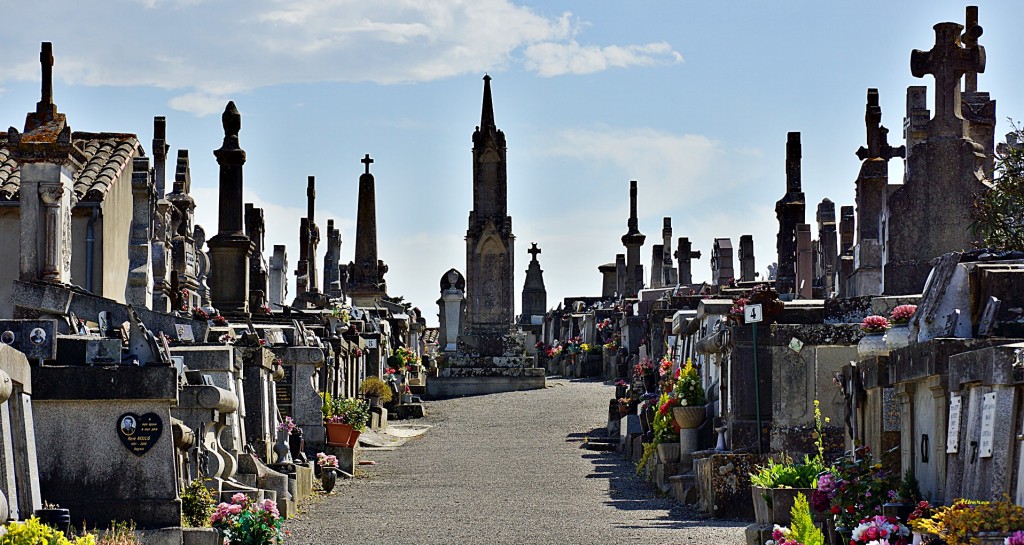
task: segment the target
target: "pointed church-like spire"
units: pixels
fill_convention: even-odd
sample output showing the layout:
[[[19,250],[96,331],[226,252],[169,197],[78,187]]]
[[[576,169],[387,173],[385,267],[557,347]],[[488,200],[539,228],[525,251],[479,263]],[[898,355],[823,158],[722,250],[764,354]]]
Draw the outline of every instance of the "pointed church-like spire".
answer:
[[[484,87],[480,129],[488,132],[496,129],[494,117],[492,98],[490,85],[491,77],[486,74],[483,79],[484,83]]]

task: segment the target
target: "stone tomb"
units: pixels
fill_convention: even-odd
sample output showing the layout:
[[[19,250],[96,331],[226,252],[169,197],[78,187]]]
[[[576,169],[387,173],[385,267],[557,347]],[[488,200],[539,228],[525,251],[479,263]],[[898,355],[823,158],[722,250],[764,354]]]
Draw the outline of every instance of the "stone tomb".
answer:
[[[1024,342],[986,348],[949,356],[949,381],[950,401],[947,414],[946,469],[945,501],[948,503],[959,497],[995,501],[1002,500],[1007,495],[1020,501],[1024,488],[1020,472],[1022,458],[1015,437],[1020,431],[1019,386],[1024,380],[1018,366],[1024,361]]]
[[[0,345],[0,516],[5,520],[24,520],[33,514],[35,510],[41,508],[41,497],[33,416],[31,371],[25,355],[10,346]]]

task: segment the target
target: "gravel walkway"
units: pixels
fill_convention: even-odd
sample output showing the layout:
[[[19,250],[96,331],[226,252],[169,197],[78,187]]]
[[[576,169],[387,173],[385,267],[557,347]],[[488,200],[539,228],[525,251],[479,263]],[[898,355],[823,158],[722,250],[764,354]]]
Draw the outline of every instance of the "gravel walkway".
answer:
[[[356,480],[340,481],[332,494],[304,506],[302,514],[286,523],[288,544],[382,543],[391,545],[410,544],[485,543],[518,544],[547,543],[574,544],[614,543],[742,545],[744,522],[704,520],[670,498],[658,497],[653,486],[636,476],[619,453],[591,451],[579,448],[584,436],[603,437],[608,404],[614,389],[599,382],[548,379],[548,389],[428,402],[428,417],[418,422],[434,426],[430,431],[393,451],[362,451],[362,458],[377,461],[377,466],[361,466]]]

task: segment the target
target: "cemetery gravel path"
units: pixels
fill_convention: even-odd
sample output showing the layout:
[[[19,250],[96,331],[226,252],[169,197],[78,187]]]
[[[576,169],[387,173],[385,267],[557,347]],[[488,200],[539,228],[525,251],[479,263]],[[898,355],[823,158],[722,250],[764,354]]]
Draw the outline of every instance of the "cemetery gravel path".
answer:
[[[614,388],[595,381],[573,381],[549,378],[547,389],[426,402],[428,417],[416,422],[434,426],[427,433],[392,451],[362,451],[362,458],[377,461],[376,466],[360,466],[356,479],[340,480],[333,492],[303,505],[301,514],[284,525],[290,534],[284,542],[289,545],[372,544],[607,544],[618,543],[742,545],[745,522],[707,520],[669,498],[657,496],[654,487],[633,473],[632,466],[618,453],[594,451],[579,448],[584,436],[603,437],[608,403]]]

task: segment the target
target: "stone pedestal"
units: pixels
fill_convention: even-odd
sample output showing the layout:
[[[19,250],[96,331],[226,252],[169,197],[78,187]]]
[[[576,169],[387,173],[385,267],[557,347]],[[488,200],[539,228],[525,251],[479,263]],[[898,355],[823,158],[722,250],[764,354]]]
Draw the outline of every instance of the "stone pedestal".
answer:
[[[232,314],[247,314],[250,310],[248,305],[249,293],[249,260],[251,253],[251,241],[243,235],[230,236],[218,235],[208,241],[211,264],[210,279],[212,305],[223,313]]]

